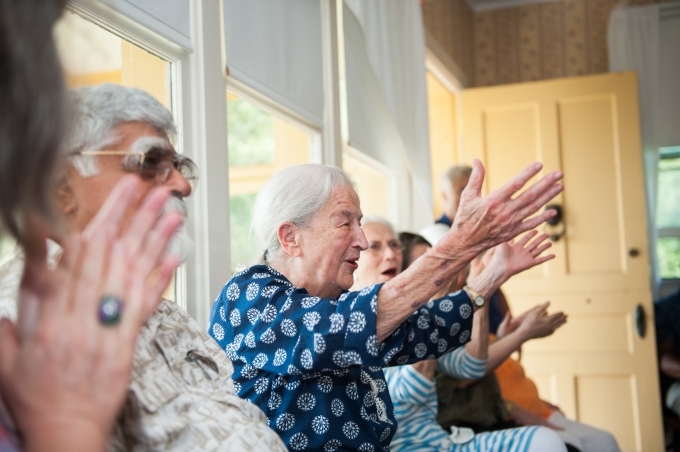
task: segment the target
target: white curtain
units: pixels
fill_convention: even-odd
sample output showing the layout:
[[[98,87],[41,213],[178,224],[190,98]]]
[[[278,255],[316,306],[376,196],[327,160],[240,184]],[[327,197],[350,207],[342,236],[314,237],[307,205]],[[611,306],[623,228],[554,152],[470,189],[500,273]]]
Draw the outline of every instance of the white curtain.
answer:
[[[319,0],[223,0],[224,34],[226,53],[226,63],[231,77],[314,125],[323,127],[323,92],[321,14]]]
[[[369,60],[366,43],[361,25],[352,12],[345,7],[343,18],[343,25],[345,45],[345,70],[347,89],[349,144],[353,147],[396,171],[401,171],[405,168],[402,159],[403,144],[401,137],[388,108],[385,96]]]
[[[656,212],[659,148],[669,144],[665,143],[669,138],[678,135],[678,114],[672,119],[665,117],[671,109],[679,112],[677,104],[672,106],[670,101],[679,91],[678,78],[673,79],[672,70],[680,72],[680,68],[677,62],[680,56],[680,47],[661,39],[662,33],[662,23],[660,11],[662,4],[637,7],[618,6],[610,15],[608,37],[610,72],[636,70],[638,78],[642,143],[647,196],[649,244],[654,296],[658,299],[660,282],[656,252],[657,231],[656,224]],[[662,87],[662,81],[670,86]],[[667,28],[669,24],[663,24],[663,29]]]
[[[190,0],[100,0],[104,3],[131,19],[188,51],[192,51],[190,28]]]
[[[425,47],[424,30],[419,2],[415,0],[345,0],[344,26],[349,140],[351,145],[399,171],[405,165],[412,178],[412,215],[408,227],[417,230],[432,222],[432,203],[425,62]]]

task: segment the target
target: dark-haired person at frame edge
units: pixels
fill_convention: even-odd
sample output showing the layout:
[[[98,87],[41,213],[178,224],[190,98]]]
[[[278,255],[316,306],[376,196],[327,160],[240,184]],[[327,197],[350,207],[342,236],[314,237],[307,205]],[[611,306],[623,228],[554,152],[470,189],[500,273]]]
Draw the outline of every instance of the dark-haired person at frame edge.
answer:
[[[657,347],[659,357],[660,387],[664,411],[672,413],[676,416],[680,416],[680,289],[678,291],[654,303]]]
[[[140,328],[153,311],[178,262],[176,257],[164,255],[165,247],[183,219],[176,213],[159,214],[169,192],[155,189],[141,200],[133,195],[140,185],[137,176],[127,176],[117,185],[87,231],[64,237],[64,258],[55,269],[47,269],[45,241],[48,230],[59,230],[50,197],[64,157],[60,152],[66,125],[63,78],[52,36],[52,28],[66,4],[66,0],[0,0],[0,190],[0,220],[3,234],[10,234],[26,254],[26,265],[20,285],[20,306],[16,324],[5,318],[0,323],[0,392],[2,399],[0,414],[0,451],[103,451],[127,390],[135,342]],[[138,228],[120,232],[123,213],[133,201],[142,204],[134,218]],[[156,273],[155,283],[147,283],[152,271]]]

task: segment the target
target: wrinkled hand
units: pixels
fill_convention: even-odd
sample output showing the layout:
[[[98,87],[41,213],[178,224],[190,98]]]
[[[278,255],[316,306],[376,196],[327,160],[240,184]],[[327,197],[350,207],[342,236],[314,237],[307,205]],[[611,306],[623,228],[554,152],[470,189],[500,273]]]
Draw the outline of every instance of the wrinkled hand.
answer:
[[[519,326],[518,330],[523,336],[525,340],[545,337],[553,334],[555,330],[565,324],[567,320],[567,317],[562,311],[551,315],[547,315],[547,310],[551,302],[546,302],[527,311],[524,318]]]
[[[558,171],[551,172],[520,194],[515,196],[520,189],[543,168],[539,162],[528,166],[502,187],[485,197],[480,196],[484,179],[484,169],[480,161],[475,159],[473,163],[473,170],[468,183],[462,194],[451,230],[437,245],[437,249],[445,255],[453,256],[463,250],[469,250],[475,254],[498,244],[509,241],[524,232],[531,230],[554,215],[555,211],[551,209],[529,218],[550,200],[562,191],[563,186],[557,183],[562,177],[562,173]]]
[[[508,335],[516,331],[521,324],[523,317],[513,317],[510,312],[507,312],[497,329],[496,335],[499,339]]]
[[[127,393],[135,343],[140,328],[153,312],[179,261],[175,256],[164,256],[165,246],[183,219],[176,213],[158,216],[169,194],[165,189],[154,189],[146,198],[124,233],[119,232],[126,211],[132,202],[139,183],[136,177],[130,175],[118,183],[85,233],[69,236],[63,244],[64,253],[55,271],[47,269],[44,257],[27,259],[20,288],[19,317],[16,328],[7,318],[0,323],[0,390],[25,439],[27,449],[39,449],[45,445],[61,450],[96,450],[92,445],[100,444],[97,449],[103,450],[114,421]],[[118,296],[125,302],[120,324],[106,327],[98,322],[99,299],[105,294]]]
[[[544,243],[548,236],[547,234],[542,234],[536,237],[537,231],[532,231],[522,236],[518,241],[504,243],[491,250],[493,254],[485,268],[477,275],[468,279],[468,285],[487,298],[492,294],[513,275],[554,258],[554,255],[539,256],[541,253],[551,247],[551,242]]]
[[[556,257],[552,254],[539,257],[541,254],[552,246],[552,242],[545,242],[549,238],[548,234],[541,234],[536,237],[537,231],[534,230],[524,234],[518,241],[502,243],[496,247],[492,257],[486,268],[506,281],[512,276]]]
[[[483,252],[472,260],[470,264],[470,271],[468,277],[469,278],[473,279],[483,272],[485,268],[489,265],[494,254],[496,249],[496,247],[490,249]]]
[[[516,405],[514,405],[509,414],[510,419],[513,420],[519,424],[527,426],[532,426],[532,425],[549,427],[554,430],[563,431],[564,429],[551,423],[544,419],[540,416]]]

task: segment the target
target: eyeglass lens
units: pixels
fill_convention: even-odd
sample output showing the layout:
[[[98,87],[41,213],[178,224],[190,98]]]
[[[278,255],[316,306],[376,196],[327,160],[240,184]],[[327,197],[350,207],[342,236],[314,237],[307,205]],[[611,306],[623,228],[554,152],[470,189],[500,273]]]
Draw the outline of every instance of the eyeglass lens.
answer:
[[[191,160],[170,150],[158,147],[153,147],[146,152],[140,168],[140,175],[143,179],[150,180],[154,179],[159,183],[163,183],[167,181],[173,168],[178,170],[180,173],[193,187],[198,178],[198,173],[197,168]]]
[[[395,253],[402,253],[402,245],[399,241],[393,240],[386,243],[380,242],[369,242],[369,250],[376,253],[382,253],[387,247]]]

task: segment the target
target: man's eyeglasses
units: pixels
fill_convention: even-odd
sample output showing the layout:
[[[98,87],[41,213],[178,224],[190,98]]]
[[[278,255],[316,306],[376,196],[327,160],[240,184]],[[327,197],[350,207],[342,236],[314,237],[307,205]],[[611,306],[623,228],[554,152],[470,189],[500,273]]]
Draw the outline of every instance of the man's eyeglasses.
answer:
[[[139,174],[142,179],[148,181],[152,181],[159,185],[168,181],[173,170],[178,170],[191,186],[193,192],[195,188],[198,180],[198,168],[192,160],[172,150],[161,147],[155,146],[143,152],[119,150],[108,150],[84,151],[76,152],[75,155],[92,155],[96,156],[107,155],[135,156],[139,158],[126,158],[123,162],[123,169],[128,172]]]
[[[401,254],[403,251],[403,245],[397,240],[391,240],[386,243],[382,242],[369,242],[368,251],[375,254],[380,254],[388,248],[395,254]]]

